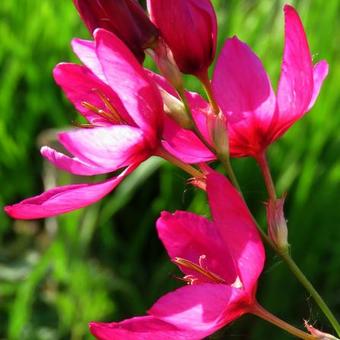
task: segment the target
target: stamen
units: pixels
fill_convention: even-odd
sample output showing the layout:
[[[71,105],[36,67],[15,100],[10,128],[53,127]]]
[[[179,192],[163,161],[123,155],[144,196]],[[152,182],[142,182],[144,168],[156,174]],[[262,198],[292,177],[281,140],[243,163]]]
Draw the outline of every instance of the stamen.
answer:
[[[126,123],[119,114],[119,113],[110,101],[110,100],[102,91],[97,88],[93,88],[92,90],[100,99],[104,104],[106,108],[106,110],[101,109],[94,105],[90,103],[85,101],[81,102],[81,105],[88,110],[92,111],[93,112],[108,121],[114,124],[119,124]]]
[[[81,123],[74,121],[72,123],[73,126],[81,128],[86,128],[88,129],[96,127],[96,125],[89,123]]]
[[[92,104],[84,101],[81,104],[83,107],[91,111],[108,120],[112,122],[116,123],[116,121],[113,121],[112,118],[109,113],[105,112],[105,111],[98,108]]]
[[[187,268],[195,271],[206,277],[211,280],[217,283],[226,283],[225,280],[216,274],[202,267],[201,264],[202,259],[205,259],[206,257],[205,255],[201,255],[199,261],[199,265],[192,262],[192,261],[184,259],[185,258],[176,257],[171,261],[175,263],[175,264],[180,265]],[[182,278],[187,282],[186,277]]]
[[[115,121],[120,123],[123,122],[123,121],[119,114],[112,104],[111,103],[108,97],[104,96],[106,95],[98,89],[95,89],[95,91],[100,98],[103,102],[108,110],[109,110],[110,114]]]

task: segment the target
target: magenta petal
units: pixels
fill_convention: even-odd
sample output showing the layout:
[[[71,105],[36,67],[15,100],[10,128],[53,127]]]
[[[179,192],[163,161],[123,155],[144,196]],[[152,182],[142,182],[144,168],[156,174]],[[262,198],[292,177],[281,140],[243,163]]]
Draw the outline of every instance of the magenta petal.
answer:
[[[202,338],[209,335],[241,315],[247,311],[241,303],[237,304],[242,298],[243,291],[221,284],[198,284],[200,285],[185,286],[163,296],[155,303],[149,311],[149,314],[179,328],[189,331],[196,332]]]
[[[147,69],[144,69],[150,79],[151,79],[155,82],[158,87],[164,90],[173,96],[177,98],[179,98],[177,93],[176,91],[168,81],[168,80],[159,74],[156,73]]]
[[[266,145],[266,133],[271,123],[275,108],[275,96],[272,89],[270,81],[266,73],[260,60],[245,43],[242,42],[236,37],[227,40],[218,59],[213,77],[212,85],[216,99],[223,112],[228,118],[230,145],[232,154],[239,156],[255,154],[262,150]]]
[[[89,327],[91,332],[98,340],[122,340],[120,339],[129,340],[150,340],[154,339],[171,340],[195,340],[201,339],[196,332],[191,332],[181,329],[181,330],[168,323],[153,317],[154,316],[144,316],[142,317],[136,317],[119,322],[105,323],[90,322]]]
[[[73,50],[83,64],[95,74],[102,82],[106,83],[107,81],[103,72],[102,67],[98,59],[96,52],[95,41],[84,40],[76,38],[71,41]]]
[[[103,101],[100,97],[99,93],[105,95],[110,101],[112,105],[119,113],[129,124],[133,124],[120,100],[110,87],[105,84],[88,69],[86,67],[70,63],[61,63],[56,66],[53,72],[55,80],[65,93],[67,97],[74,105],[79,112],[83,114],[88,121],[96,125],[109,125],[109,122],[84,106],[84,102],[91,104],[101,110],[106,111],[108,110]]]
[[[110,172],[110,170],[92,165],[84,162],[76,158],[72,158],[46,146],[41,148],[41,154],[50,162],[60,169],[71,173],[77,175],[91,176],[92,175],[102,174]]]
[[[164,127],[163,136],[164,140],[162,144],[167,151],[174,156],[182,161],[186,163],[197,163],[209,161],[215,159],[215,155],[203,144],[193,132],[182,128],[175,122],[171,118],[166,118]]]
[[[192,164],[214,160],[215,156],[202,144],[194,134],[187,131],[183,129],[180,133],[174,136],[171,140],[167,140],[162,142],[163,147],[171,154],[180,160],[185,163]]]
[[[285,5],[284,9],[285,15],[285,42],[284,51],[281,74],[278,89],[277,98],[280,117],[280,123],[285,126],[285,130],[303,115],[306,111],[312,97],[313,89],[313,68],[311,56],[303,26],[299,17],[295,9],[291,6]]]
[[[322,85],[324,80],[327,76],[329,67],[326,61],[323,60],[314,65],[313,76],[313,84],[314,82],[313,93],[312,98],[307,109],[308,110],[310,110],[314,104],[319,94]]]
[[[225,244],[221,238],[218,230],[214,223],[200,216],[187,212],[177,211],[174,215],[164,211],[161,216],[157,221],[157,229],[159,236],[168,252],[170,258],[181,257],[194,263],[199,264],[201,255],[205,257],[201,262],[204,268],[224,279],[226,284],[233,284],[237,278],[237,272],[232,259]],[[198,272],[184,267],[181,270],[187,275],[194,275],[201,282],[212,282],[208,278],[197,273]]]
[[[139,127],[151,134],[155,134],[156,130],[160,129],[163,116],[163,103],[156,85],[152,82],[138,62],[125,45],[113,33],[100,29],[95,32],[95,37],[97,49],[97,55],[102,67],[108,83],[117,94],[122,101],[129,114]]]
[[[183,73],[196,74],[206,70],[213,60],[215,53],[217,34],[217,28],[216,15],[210,0],[185,0],[148,0],[147,4],[150,13],[151,19],[156,25],[164,39],[169,46],[173,54],[179,68]]]
[[[86,163],[112,171],[128,165],[132,163],[144,160],[150,154],[146,147],[145,140],[143,132],[138,128],[131,127],[126,125],[115,125],[108,127],[101,127],[90,129],[79,129],[59,134],[59,140],[64,147],[77,158]]]
[[[12,217],[18,219],[36,219],[50,217],[76,210],[91,204],[101,199],[110,192],[130,173],[136,168],[137,164],[129,167],[118,176],[104,182],[93,184],[80,184],[63,186],[54,188],[34,197],[26,199],[14,205],[5,207],[6,213]]]
[[[209,130],[208,115],[215,115],[209,103],[205,100],[198,94],[194,92],[187,91],[186,94],[192,113],[196,125],[202,135],[209,144],[213,145],[212,139]]]
[[[237,191],[225,177],[215,171],[207,175],[207,187],[208,197],[214,222],[218,227],[221,235],[225,243],[228,247],[230,254],[233,258],[238,268],[241,281],[245,289],[250,293],[254,293],[257,280],[264,266],[265,255],[263,246],[260,235],[244,202],[240,195]]]

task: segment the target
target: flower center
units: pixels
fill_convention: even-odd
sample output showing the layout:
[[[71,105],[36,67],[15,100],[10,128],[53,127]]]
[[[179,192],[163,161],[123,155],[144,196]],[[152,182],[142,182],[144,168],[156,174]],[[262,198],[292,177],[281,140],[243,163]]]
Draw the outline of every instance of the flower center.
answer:
[[[100,90],[96,88],[95,88],[91,91],[95,92],[105,106],[105,109],[101,109],[90,103],[85,101],[81,102],[81,105],[85,108],[89,110],[113,124],[122,124],[127,123],[122,118],[115,107],[112,104],[109,98]],[[95,127],[98,125],[94,124],[90,123],[91,124],[80,124],[81,127]]]
[[[218,275],[209,270],[204,266],[203,262],[206,258],[206,255],[201,255],[198,260],[198,264],[186,259],[179,257],[175,257],[175,258],[171,260],[176,264],[194,271],[202,275],[207,278],[211,281],[217,283],[226,283],[226,281]],[[195,284],[199,279],[193,275],[187,275],[182,278],[183,282],[184,281],[188,284]]]

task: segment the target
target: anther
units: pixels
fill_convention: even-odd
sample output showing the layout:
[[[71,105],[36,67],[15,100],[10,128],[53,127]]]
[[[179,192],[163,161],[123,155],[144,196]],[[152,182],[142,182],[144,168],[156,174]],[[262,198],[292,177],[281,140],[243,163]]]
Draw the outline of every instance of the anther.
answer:
[[[176,257],[171,261],[178,265],[182,266],[197,272],[198,273],[217,283],[226,283],[225,280],[216,274],[206,269],[201,266],[201,263],[197,264],[189,260],[183,259],[185,258]],[[205,257],[207,256],[204,255],[200,256],[199,262],[201,262],[200,260],[207,258]],[[185,281],[185,276],[184,279]]]
[[[122,123],[124,122],[116,109],[112,104],[110,101],[110,100],[103,92],[98,89],[93,89],[93,90],[99,97],[105,105],[109,112],[109,115],[116,121],[114,122]]]

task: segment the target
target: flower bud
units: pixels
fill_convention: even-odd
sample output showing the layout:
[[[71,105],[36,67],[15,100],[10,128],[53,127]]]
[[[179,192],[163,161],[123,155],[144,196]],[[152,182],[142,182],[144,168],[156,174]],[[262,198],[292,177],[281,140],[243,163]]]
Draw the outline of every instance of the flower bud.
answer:
[[[152,51],[151,49],[147,50],[154,60],[157,66],[161,73],[177,91],[183,91],[183,83],[182,74],[179,69],[175,61],[172,53],[166,44],[160,38],[157,44]]]
[[[190,129],[194,126],[193,125],[192,121],[187,112],[183,103],[175,97],[166,91],[162,89],[160,89],[160,90],[164,105],[164,111],[174,120],[182,127],[186,129]]]
[[[267,204],[267,217],[268,229],[269,235],[274,244],[281,250],[287,250],[289,246],[288,241],[288,230],[286,220],[285,220],[283,208],[284,206],[285,197],[273,200],[271,198]]]
[[[218,114],[216,114],[213,112],[208,112],[208,126],[212,140],[214,144],[215,149],[218,155],[225,158],[229,158],[229,145],[226,116],[220,110]]]
[[[137,1],[133,0],[74,0],[74,3],[81,17],[91,34],[93,33],[96,28],[103,28],[114,33],[125,43],[141,63],[144,59],[144,49],[151,47],[158,36],[158,30],[152,23],[142,8]]]
[[[307,330],[308,330],[310,334],[316,337],[316,339],[323,340],[339,340],[339,339],[330,334],[322,332],[312,326],[306,321],[305,322],[305,326]]]
[[[158,28],[164,39],[172,51],[176,62],[180,70],[184,73],[198,75],[207,70],[214,58],[216,49],[217,25],[216,15],[210,0],[148,0],[148,8],[150,12],[151,19]]]

